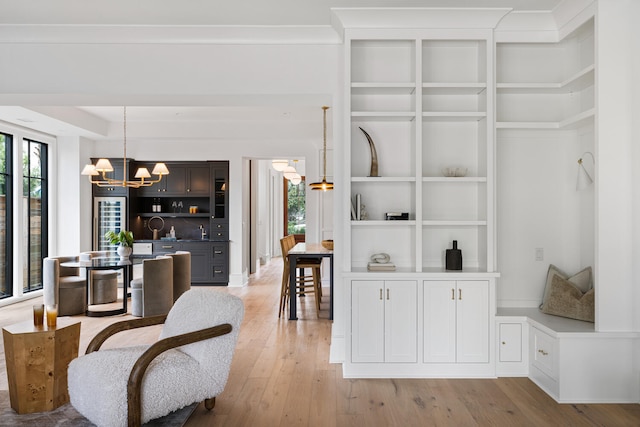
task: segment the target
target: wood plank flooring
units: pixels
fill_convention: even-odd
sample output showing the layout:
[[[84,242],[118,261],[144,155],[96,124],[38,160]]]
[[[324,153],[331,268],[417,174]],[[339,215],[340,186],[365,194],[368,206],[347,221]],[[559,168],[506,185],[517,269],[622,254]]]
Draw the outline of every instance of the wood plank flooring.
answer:
[[[201,403],[184,427],[241,426],[321,426],[326,427],[366,426],[640,426],[640,405],[591,404],[587,405],[558,404],[527,378],[473,379],[343,379],[340,366],[328,363],[331,334],[327,301],[322,306],[321,319],[316,318],[313,297],[302,298],[299,307],[300,320],[291,322],[277,316],[279,291],[282,264],[281,259],[276,259],[251,277],[249,286],[242,288],[215,288],[240,296],[245,304],[245,315],[229,379],[224,392],[217,398],[215,410],[208,412]],[[72,316],[82,322],[80,349],[82,355],[91,338],[106,325],[131,316],[122,315],[106,318],[88,318],[84,316]],[[156,341],[160,328],[153,327],[142,331],[129,331],[111,339],[104,345],[110,347]],[[37,299],[0,308],[0,327],[31,318],[31,306]],[[0,363],[0,389],[8,390],[3,347]]]

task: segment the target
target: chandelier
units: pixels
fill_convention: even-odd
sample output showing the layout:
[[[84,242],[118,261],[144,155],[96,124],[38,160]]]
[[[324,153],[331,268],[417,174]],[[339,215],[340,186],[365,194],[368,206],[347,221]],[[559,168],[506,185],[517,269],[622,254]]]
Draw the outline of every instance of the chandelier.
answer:
[[[114,168],[108,159],[104,158],[100,158],[95,165],[91,164],[86,164],[80,175],[88,176],[91,183],[101,187],[126,187],[137,188],[150,186],[161,181],[163,175],[169,175],[169,170],[164,163],[156,163],[150,175],[147,167],[141,167],[137,169],[135,176],[136,180],[127,180],[127,176],[126,137],[127,124],[126,119],[126,105],[124,108],[124,127],[123,132],[124,136],[123,141],[124,148],[123,161],[123,175],[122,179],[114,179],[106,177],[106,173],[113,172]],[[148,180],[151,176],[151,174],[159,176],[154,180]],[[92,176],[100,176],[100,179],[94,180]]]
[[[334,186],[332,182],[327,182],[326,177],[326,141],[327,128],[326,123],[326,113],[329,106],[323,106],[323,139],[324,143],[323,148],[323,178],[321,182],[310,183],[311,190],[320,190],[325,191],[334,189]]]

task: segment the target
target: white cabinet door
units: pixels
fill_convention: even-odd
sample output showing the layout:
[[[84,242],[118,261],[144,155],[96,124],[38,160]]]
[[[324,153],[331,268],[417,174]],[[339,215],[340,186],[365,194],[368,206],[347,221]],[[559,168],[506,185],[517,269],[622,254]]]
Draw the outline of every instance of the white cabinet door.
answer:
[[[485,363],[489,361],[489,281],[424,281],[424,363]]]
[[[352,317],[351,356],[352,362],[384,362],[384,281],[352,281],[351,289],[352,307]]]
[[[385,288],[384,292],[385,304],[385,362],[417,362],[417,281],[385,281]]]
[[[352,362],[416,362],[417,358],[417,281],[352,281],[352,315],[351,358]]]
[[[424,362],[429,363],[438,363],[455,362],[456,352],[456,302],[455,298],[456,286],[456,281],[424,281]]]
[[[456,362],[461,363],[485,363],[489,361],[489,287],[488,281],[458,281],[456,294],[457,310],[457,353]]]

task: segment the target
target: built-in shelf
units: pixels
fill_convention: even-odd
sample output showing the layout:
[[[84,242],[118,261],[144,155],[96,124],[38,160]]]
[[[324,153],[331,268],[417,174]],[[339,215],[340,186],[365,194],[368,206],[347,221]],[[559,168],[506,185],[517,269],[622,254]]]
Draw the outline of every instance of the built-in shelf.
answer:
[[[593,64],[586,67],[567,79],[561,82],[549,83],[536,82],[522,83],[497,83],[496,86],[498,93],[529,94],[542,94],[565,93],[570,93],[582,90],[594,85],[595,68]]]
[[[445,182],[449,183],[476,182],[480,183],[483,182],[487,182],[487,177],[440,177],[434,176],[436,177],[423,177],[422,180],[424,182]]]
[[[423,94],[446,95],[476,95],[481,93],[486,90],[487,86],[486,83],[423,83]]]
[[[352,89],[351,91],[352,95],[403,95],[415,93],[416,83],[404,83],[400,82],[388,83],[353,82],[351,85]]]
[[[595,108],[592,108],[560,121],[554,122],[496,122],[496,129],[574,129],[586,125],[589,121],[593,121],[595,114]]]
[[[357,177],[355,176],[351,178],[351,182],[368,182],[372,183],[393,182],[415,182],[417,178],[413,177],[394,177],[390,176],[370,177]]]
[[[364,121],[366,120],[387,121],[409,121],[414,120],[416,116],[415,112],[391,111],[355,111],[351,113],[353,119],[356,119]]]
[[[478,121],[483,119],[487,116],[486,112],[423,112],[422,115],[423,119],[429,121]]]
[[[144,213],[138,213],[138,216],[145,218],[157,216],[159,217],[176,218],[208,218],[212,215],[209,213],[197,213],[193,214],[187,213],[182,213],[162,212],[158,212],[150,213],[146,212]]]
[[[403,226],[416,226],[416,220],[352,220],[351,223],[352,226],[388,226],[392,227]]]
[[[472,226],[486,226],[488,221],[482,220],[425,220],[421,222],[425,226],[435,227],[436,226],[449,227]]]

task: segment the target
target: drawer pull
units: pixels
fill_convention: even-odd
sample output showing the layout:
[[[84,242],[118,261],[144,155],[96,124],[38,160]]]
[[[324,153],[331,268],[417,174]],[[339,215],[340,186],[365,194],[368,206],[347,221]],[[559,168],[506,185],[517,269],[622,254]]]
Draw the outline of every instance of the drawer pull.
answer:
[[[216,250],[215,249],[214,254],[221,254],[224,252],[220,250]]]
[[[162,248],[165,249],[171,249],[174,247],[171,245],[163,245]]]
[[[222,270],[214,270],[214,273],[217,274],[218,274],[222,273]]]
[[[546,352],[542,349],[539,349],[538,352],[542,354],[544,356],[548,355],[548,352]]]
[[[222,225],[218,224],[220,225],[217,225],[217,228],[222,228]]]

